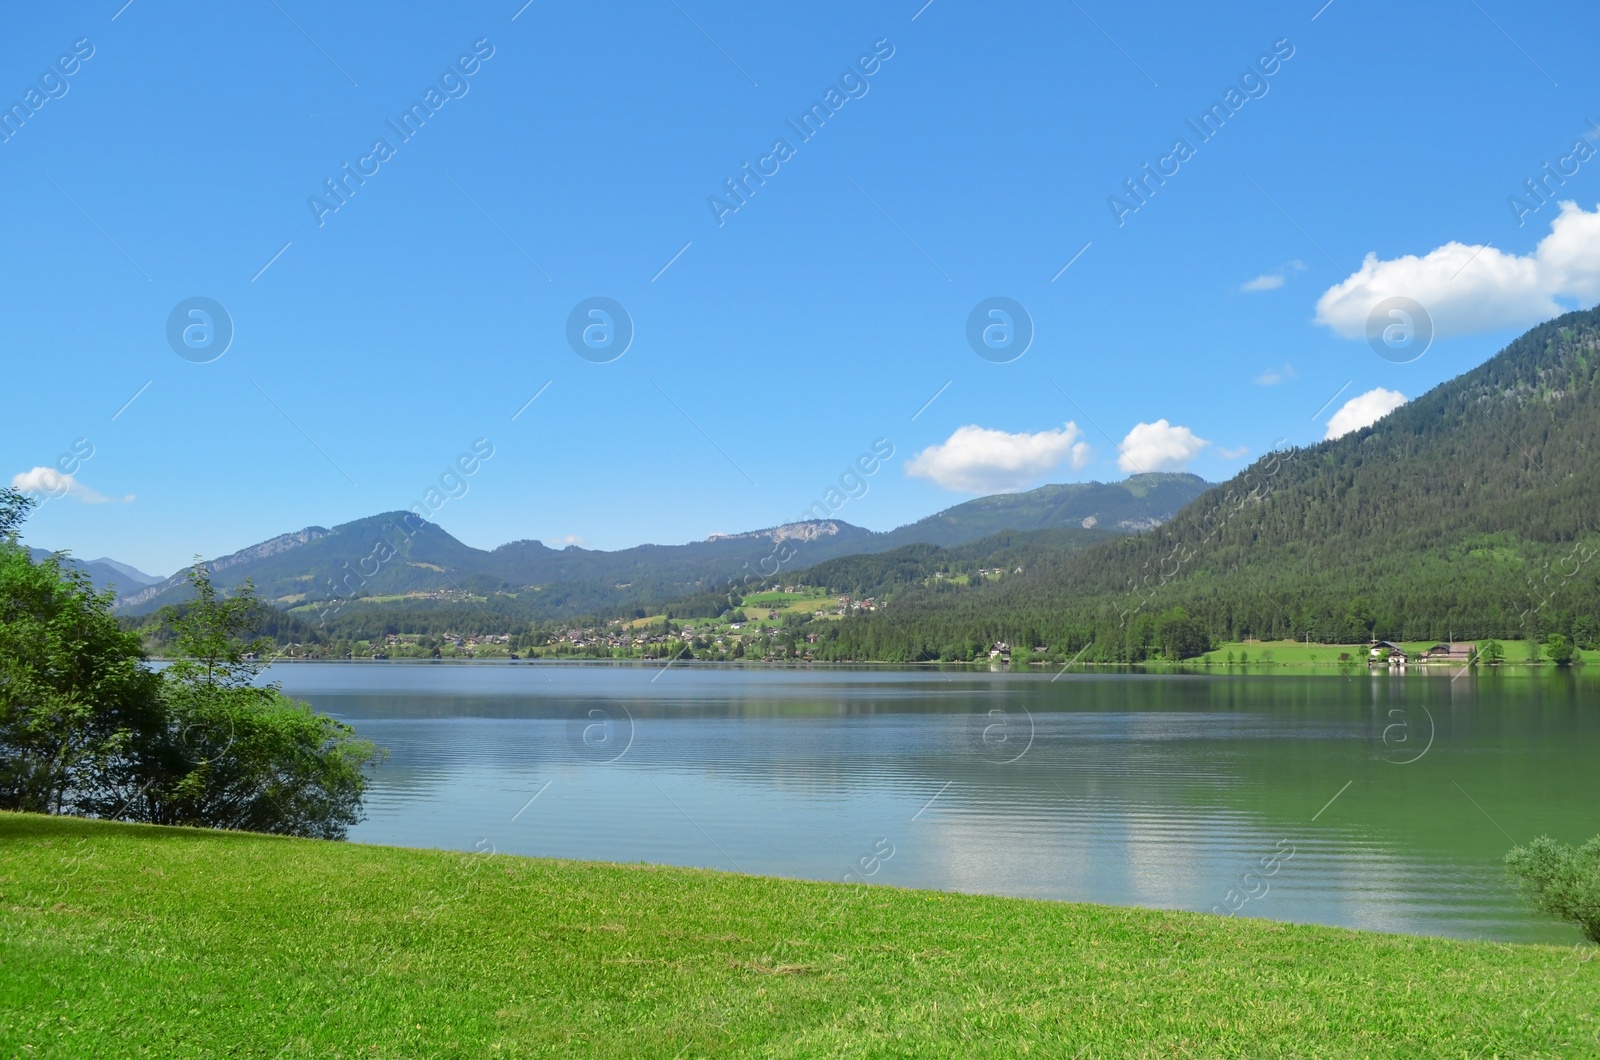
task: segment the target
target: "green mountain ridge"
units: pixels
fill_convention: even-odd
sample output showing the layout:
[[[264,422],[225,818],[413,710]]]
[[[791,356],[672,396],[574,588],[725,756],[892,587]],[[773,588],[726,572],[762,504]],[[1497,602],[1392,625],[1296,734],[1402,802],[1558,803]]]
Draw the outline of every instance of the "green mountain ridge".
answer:
[[[882,614],[839,622],[817,650],[819,657],[902,660],[938,658],[955,645],[990,640],[1049,646],[1051,655],[1132,661],[1157,649],[1159,616],[1180,607],[1221,639],[1304,637],[1326,641],[1540,636],[1559,631],[1580,640],[1600,637],[1600,526],[1600,309],[1570,313],[1529,331],[1489,361],[1417,398],[1365,429],[1316,445],[1270,454],[1147,534],[1125,537],[1069,556],[1056,568],[951,596],[909,591]]]
[[[997,532],[1076,527],[1131,532],[1149,529],[1170,519],[1210,485],[1198,476],[1179,472],[1139,474],[1117,483],[1096,482],[1046,485],[1027,492],[987,496],[960,504],[883,535],[895,547],[909,544],[962,545]]]

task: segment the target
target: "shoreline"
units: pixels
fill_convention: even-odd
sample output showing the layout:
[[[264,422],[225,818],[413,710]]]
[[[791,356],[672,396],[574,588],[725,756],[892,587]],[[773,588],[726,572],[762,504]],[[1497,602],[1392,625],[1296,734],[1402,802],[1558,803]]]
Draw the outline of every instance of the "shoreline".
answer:
[[[1035,661],[1026,663],[928,661],[908,662],[873,660],[712,660],[686,659],[669,662],[660,659],[563,656],[538,656],[513,659],[501,656],[350,658],[281,657],[262,661],[264,667],[295,664],[322,665],[407,665],[612,667],[646,669],[685,668],[739,670],[810,670],[887,669],[985,674],[1037,674],[1112,673],[1205,676],[1266,676],[1303,672],[1340,676],[1364,673],[1375,676],[1493,674],[1584,673],[1589,662],[1600,662],[1600,652],[1586,651],[1569,666],[1559,666],[1546,661],[1507,660],[1493,664],[1470,664],[1419,661],[1397,666],[1369,664],[1362,658],[1342,666],[1339,662],[1270,659],[1245,663],[1205,662],[1192,659],[1175,663],[1157,659],[1134,663],[1083,661],[1065,664]],[[174,657],[151,656],[150,663],[170,664]],[[1347,644],[1321,647],[1348,649]],[[1260,642],[1270,652],[1273,642]],[[1303,648],[1303,642],[1287,642]]]

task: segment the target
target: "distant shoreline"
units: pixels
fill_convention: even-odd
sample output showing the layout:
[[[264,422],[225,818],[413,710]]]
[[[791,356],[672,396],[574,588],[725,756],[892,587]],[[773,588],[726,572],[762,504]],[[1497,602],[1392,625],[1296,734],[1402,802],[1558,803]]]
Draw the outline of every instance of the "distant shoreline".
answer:
[[[1307,672],[1344,676],[1365,672],[1371,675],[1404,676],[1411,675],[1459,677],[1464,670],[1473,674],[1581,672],[1592,659],[1575,660],[1571,666],[1559,667],[1547,661],[1506,660],[1496,664],[1470,664],[1419,661],[1396,667],[1368,663],[1363,657],[1342,665],[1336,661],[1276,660],[1208,664],[1191,659],[1176,663],[1154,660],[1136,663],[1080,662],[1065,664],[1042,662],[1018,663],[929,661],[922,662],[797,660],[707,660],[685,659],[669,663],[658,659],[616,659],[543,656],[513,659],[498,657],[384,658],[280,658],[264,661],[266,667],[292,664],[366,666],[404,665],[609,667],[649,670],[692,668],[730,670],[828,670],[879,669],[987,674],[1115,673],[1202,676],[1267,676],[1289,672]],[[151,658],[151,663],[171,664],[172,658]],[[1349,649],[1349,645],[1324,645],[1319,647]],[[1272,642],[1262,642],[1270,652]],[[1596,657],[1599,652],[1581,653]]]

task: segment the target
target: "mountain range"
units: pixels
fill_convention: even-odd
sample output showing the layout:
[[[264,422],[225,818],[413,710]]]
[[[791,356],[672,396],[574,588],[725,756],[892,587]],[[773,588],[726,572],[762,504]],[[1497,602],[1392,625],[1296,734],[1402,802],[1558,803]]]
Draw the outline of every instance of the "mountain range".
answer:
[[[103,591],[108,589],[122,596],[164,581],[161,576],[147,574],[129,565],[104,557],[94,560],[82,561],[68,556],[63,561],[63,566],[87,573],[96,589]],[[46,550],[32,547],[29,551],[34,563],[52,554]]]
[[[534,540],[513,541],[488,551],[466,546],[437,525],[407,512],[388,512],[332,527],[306,527],[205,562],[216,585],[226,590],[250,579],[263,599],[308,620],[373,604],[430,611],[466,605],[526,620],[614,614],[655,602],[684,598],[756,571],[770,573],[775,545],[785,542],[786,570],[849,556],[882,553],[914,545],[953,547],[980,542],[1002,531],[1050,532],[1053,548],[1068,549],[1161,524],[1209,487],[1201,477],[1182,473],[1154,473],[1119,481],[1048,485],[1028,492],[976,498],[888,532],[873,532],[835,518],[789,524],[678,545],[643,545],[615,551],[549,547]],[[97,582],[116,580],[120,613],[142,615],[188,598],[185,572],[129,587],[124,568],[91,571]]]

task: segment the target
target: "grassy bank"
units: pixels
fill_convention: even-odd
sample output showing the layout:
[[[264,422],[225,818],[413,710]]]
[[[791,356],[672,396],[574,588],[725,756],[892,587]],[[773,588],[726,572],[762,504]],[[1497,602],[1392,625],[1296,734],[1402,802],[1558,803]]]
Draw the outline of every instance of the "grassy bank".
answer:
[[[407,850],[0,813],[0,1051],[9,1056],[739,1056],[1560,1056],[1595,1055],[1600,1003],[1600,962],[1567,948],[1458,942],[1188,914],[797,882],[703,871]]]
[[[1368,645],[1306,643],[1302,641],[1237,641],[1218,643],[1209,653],[1184,661],[1184,665],[1228,669],[1230,655],[1236,672],[1268,672],[1282,668],[1337,670],[1342,664],[1362,670],[1367,669]],[[1504,659],[1497,668],[1522,670],[1531,665],[1547,670],[1556,669],[1536,646],[1522,640],[1499,641],[1504,650]],[[1463,669],[1460,663],[1430,663],[1412,662],[1408,670],[1437,670],[1454,674]],[[1438,642],[1434,641],[1401,642],[1402,647],[1415,658]],[[1574,661],[1579,664],[1600,662],[1600,651],[1574,651]],[[1490,670],[1496,668],[1485,665],[1480,670]]]

